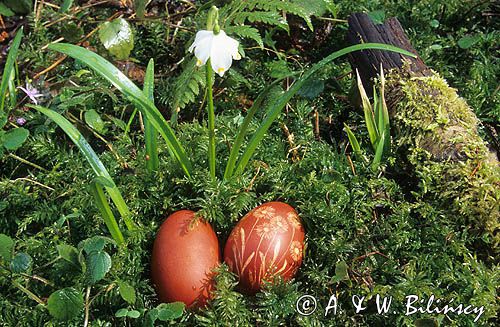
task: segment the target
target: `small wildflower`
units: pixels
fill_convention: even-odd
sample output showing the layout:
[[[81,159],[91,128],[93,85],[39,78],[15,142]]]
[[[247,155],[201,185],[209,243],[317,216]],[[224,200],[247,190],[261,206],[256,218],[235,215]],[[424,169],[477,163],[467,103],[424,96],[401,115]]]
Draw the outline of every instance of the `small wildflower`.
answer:
[[[232,38],[226,35],[226,33],[222,30],[217,33],[207,30],[202,30],[197,32],[194,43],[190,46],[189,51],[194,52],[197,59],[197,66],[203,66],[210,58],[212,69],[222,77],[232,64],[232,60],[240,60],[241,57],[238,51],[239,42]]]
[[[25,118],[21,117],[17,118],[16,121],[17,125],[22,126],[26,124],[27,120]]]
[[[42,97],[43,97],[43,94],[42,94],[34,87],[30,84],[28,83],[26,83],[26,87],[19,86],[18,88],[22,90],[30,99],[35,105],[39,105],[38,104],[37,98]]]

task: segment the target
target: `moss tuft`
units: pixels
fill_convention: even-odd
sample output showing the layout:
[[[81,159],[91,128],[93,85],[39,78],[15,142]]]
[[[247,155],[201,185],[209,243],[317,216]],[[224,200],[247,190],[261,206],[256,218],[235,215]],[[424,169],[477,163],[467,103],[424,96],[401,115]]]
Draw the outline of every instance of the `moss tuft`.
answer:
[[[396,127],[397,145],[400,153],[405,152],[416,174],[420,179],[420,187],[424,194],[428,194],[444,206],[450,206],[467,223],[483,228],[494,238],[494,244],[498,244],[500,240],[498,233],[500,212],[499,208],[500,198],[500,166],[495,154],[490,152],[486,143],[478,133],[478,120],[468,105],[446,81],[434,72],[430,76],[402,78],[392,74],[389,93],[393,93],[393,99],[399,99],[394,107],[393,120]]]

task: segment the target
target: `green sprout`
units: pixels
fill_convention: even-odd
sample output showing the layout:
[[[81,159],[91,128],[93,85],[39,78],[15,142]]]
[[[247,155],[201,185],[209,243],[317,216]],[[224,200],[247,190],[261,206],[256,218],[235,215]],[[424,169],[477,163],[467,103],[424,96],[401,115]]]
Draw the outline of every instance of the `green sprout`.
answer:
[[[357,84],[362,103],[366,127],[368,131],[370,142],[374,153],[374,157],[371,164],[372,170],[376,170],[380,165],[384,155],[390,152],[391,141],[390,138],[390,119],[384,94],[385,90],[385,79],[383,70],[381,66],[379,95],[374,85],[373,90],[373,104],[370,102],[362,83],[359,73],[357,71]],[[359,142],[353,132],[346,123],[344,125],[349,141],[354,153],[367,162],[367,158],[363,156]]]

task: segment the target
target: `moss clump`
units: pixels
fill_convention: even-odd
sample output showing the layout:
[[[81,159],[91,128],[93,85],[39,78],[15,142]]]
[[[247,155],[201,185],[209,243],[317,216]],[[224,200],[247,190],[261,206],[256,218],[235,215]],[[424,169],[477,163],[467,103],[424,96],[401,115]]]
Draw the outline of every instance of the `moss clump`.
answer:
[[[395,75],[390,79],[390,91],[393,102],[393,120],[397,136],[397,145],[399,153],[405,153],[415,173],[419,178],[419,184],[423,194],[429,195],[441,205],[454,209],[465,223],[476,225],[488,231],[494,239],[493,244],[498,245],[500,238],[498,234],[500,210],[500,166],[495,154],[491,153],[478,133],[478,120],[466,102],[458,96],[456,90],[452,88],[436,73],[432,72],[431,76],[402,78]]]

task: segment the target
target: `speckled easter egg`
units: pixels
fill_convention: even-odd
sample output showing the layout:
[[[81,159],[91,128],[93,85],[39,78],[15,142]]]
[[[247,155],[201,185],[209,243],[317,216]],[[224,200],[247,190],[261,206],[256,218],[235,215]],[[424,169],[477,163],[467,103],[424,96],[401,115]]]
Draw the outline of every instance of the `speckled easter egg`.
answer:
[[[172,302],[179,301],[183,302],[189,307],[196,307],[205,305],[214,286],[213,271],[220,263],[220,251],[217,237],[211,225],[201,219],[195,219],[195,212],[187,210],[181,210],[170,215],[161,226],[154,243],[151,263],[152,277],[159,299],[164,302]]]
[[[279,275],[285,280],[290,280],[296,273],[302,262],[305,232],[299,216],[290,205],[280,202],[269,202],[256,207],[242,218],[232,231],[226,243],[224,251],[224,260],[233,272],[239,276],[239,288],[249,294],[253,294],[260,290],[263,281],[273,281],[275,277]]]

